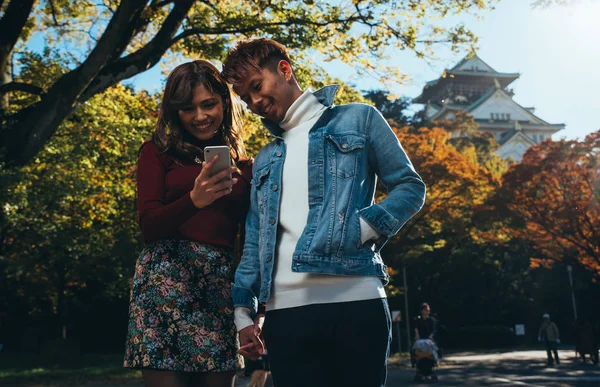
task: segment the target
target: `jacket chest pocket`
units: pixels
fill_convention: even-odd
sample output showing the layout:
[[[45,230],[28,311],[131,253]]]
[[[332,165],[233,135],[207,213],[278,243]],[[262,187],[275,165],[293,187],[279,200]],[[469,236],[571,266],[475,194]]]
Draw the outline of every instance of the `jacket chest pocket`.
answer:
[[[268,165],[256,171],[251,182],[251,184],[255,191],[257,196],[259,212],[264,213],[268,195],[267,190],[268,184],[267,184],[270,171],[270,166]]]
[[[347,179],[354,177],[357,171],[358,161],[366,142],[364,137],[354,134],[330,134],[325,136],[327,140],[326,147],[327,156],[329,167],[329,173],[340,178]]]

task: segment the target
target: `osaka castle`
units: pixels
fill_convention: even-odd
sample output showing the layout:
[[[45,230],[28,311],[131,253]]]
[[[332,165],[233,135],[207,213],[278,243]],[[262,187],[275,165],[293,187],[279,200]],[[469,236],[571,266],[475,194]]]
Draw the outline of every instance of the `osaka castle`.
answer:
[[[493,134],[500,146],[497,152],[502,158],[510,158],[518,162],[529,147],[542,141],[558,131],[564,128],[564,124],[552,124],[547,122],[535,115],[533,107],[523,107],[513,100],[514,92],[507,87],[519,77],[520,73],[502,73],[495,70],[473,53],[467,56],[451,69],[445,70],[441,78],[426,83],[421,94],[413,102],[425,105],[425,116],[428,121],[441,120],[453,120],[455,112],[463,110],[473,116],[481,131]]]

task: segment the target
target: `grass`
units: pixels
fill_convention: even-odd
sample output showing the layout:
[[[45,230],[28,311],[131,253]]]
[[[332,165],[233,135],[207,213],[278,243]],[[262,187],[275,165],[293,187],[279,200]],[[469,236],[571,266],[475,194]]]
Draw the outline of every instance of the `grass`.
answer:
[[[0,386],[78,386],[89,383],[112,385],[141,385],[141,371],[128,369],[122,367],[123,354],[110,354],[106,355],[94,354],[83,354],[76,358],[67,359],[45,358],[39,355],[18,354],[10,353],[0,353]],[[389,358],[388,364],[390,368],[405,368],[410,366],[410,357],[408,353],[396,354]]]
[[[119,354],[102,355],[96,354],[83,354],[74,359],[62,360],[44,358],[38,355],[0,353],[0,386],[32,386],[36,385],[55,386],[82,385],[91,382],[117,384],[132,384],[141,382],[141,371],[126,369],[122,367],[123,355]]]
[[[391,355],[390,356],[388,360],[388,367],[391,368],[406,368],[410,367],[410,354],[406,352],[402,352],[404,353],[395,353]]]

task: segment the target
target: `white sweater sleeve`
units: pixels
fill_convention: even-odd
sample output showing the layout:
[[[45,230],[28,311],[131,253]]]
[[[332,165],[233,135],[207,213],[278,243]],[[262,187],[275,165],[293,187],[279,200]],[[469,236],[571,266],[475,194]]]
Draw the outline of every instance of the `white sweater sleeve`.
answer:
[[[236,326],[238,332],[243,329],[255,323],[251,317],[251,309],[244,307],[236,307],[234,310],[234,322]]]

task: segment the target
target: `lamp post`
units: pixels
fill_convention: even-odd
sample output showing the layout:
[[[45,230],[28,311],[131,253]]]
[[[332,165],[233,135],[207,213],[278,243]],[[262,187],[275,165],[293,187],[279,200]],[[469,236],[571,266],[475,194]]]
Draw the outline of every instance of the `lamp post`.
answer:
[[[577,311],[576,304],[573,287],[572,272],[572,267],[571,265],[567,265],[567,269],[570,287],[571,293],[573,311],[575,320],[577,320]]]
[[[403,270],[404,292],[405,309],[406,313],[405,312],[406,320],[406,328],[408,350],[410,353],[411,347],[410,328],[409,317],[408,290],[406,272],[406,268],[404,265]]]

